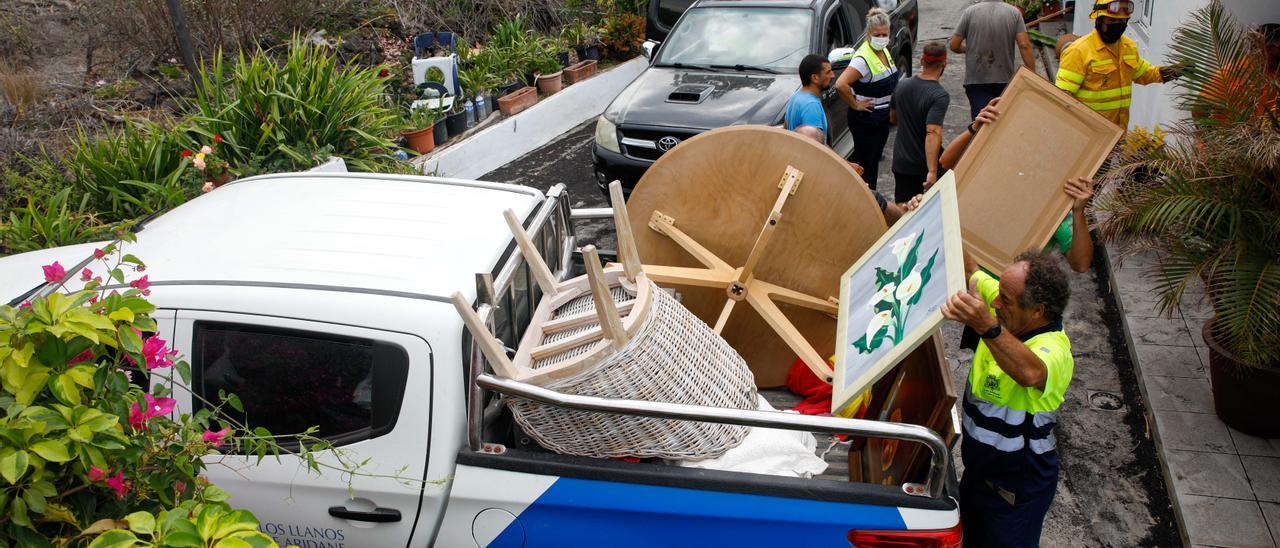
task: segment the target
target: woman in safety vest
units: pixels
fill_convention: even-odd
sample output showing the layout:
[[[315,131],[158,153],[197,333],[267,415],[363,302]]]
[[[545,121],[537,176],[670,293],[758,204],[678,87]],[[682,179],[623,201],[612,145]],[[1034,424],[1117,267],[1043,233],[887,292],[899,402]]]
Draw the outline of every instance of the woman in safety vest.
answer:
[[[863,178],[872,190],[877,189],[878,165],[890,132],[889,107],[891,98],[901,75],[889,54],[891,21],[889,15],[881,8],[871,8],[866,18],[867,37],[855,51],[845,53],[832,61],[833,65],[848,59],[848,66],[838,78],[835,88],[843,100],[849,105],[848,124],[854,143],[852,161],[864,167]]]

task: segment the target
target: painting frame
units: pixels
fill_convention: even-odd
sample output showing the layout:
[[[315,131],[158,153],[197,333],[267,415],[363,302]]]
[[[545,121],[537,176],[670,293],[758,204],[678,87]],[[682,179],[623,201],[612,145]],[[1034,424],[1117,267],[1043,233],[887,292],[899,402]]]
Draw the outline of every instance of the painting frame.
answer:
[[[940,307],[950,295],[965,288],[964,255],[954,173],[947,173],[924,196],[919,206],[904,216],[887,231],[841,276],[833,386],[832,413],[838,415],[862,392],[871,386],[937,330],[943,320]],[[885,317],[881,302],[868,302],[866,296],[883,295],[889,284],[881,285],[884,276],[891,275],[883,266],[891,260],[913,273],[901,277],[904,288],[911,286],[910,276],[917,273],[910,258],[919,249],[929,227],[938,232],[938,244],[934,254],[919,270],[930,272],[928,278],[916,277],[917,288],[903,296],[891,289],[893,302],[890,317],[903,325],[899,334],[886,322],[871,330],[870,319],[865,336],[851,341],[850,324],[869,314],[863,308],[871,307],[873,316]],[[926,289],[938,269],[942,275],[942,294],[934,290],[927,293],[929,300],[923,304],[927,314],[908,325],[909,312],[926,296]],[[916,238],[913,247],[904,253],[898,247],[909,238]],[[873,279],[880,291],[863,286],[868,279]],[[939,252],[944,260],[939,267],[934,262]],[[890,336],[892,346],[880,352]]]
[[[1072,200],[1062,189],[1066,181],[1074,177],[1091,177],[1097,173],[1125,131],[1078,100],[1026,68],[1019,68],[1000,97],[998,122],[983,126],[955,167],[963,239],[973,261],[992,272],[1003,272],[1023,251],[1044,249],[1071,208]]]

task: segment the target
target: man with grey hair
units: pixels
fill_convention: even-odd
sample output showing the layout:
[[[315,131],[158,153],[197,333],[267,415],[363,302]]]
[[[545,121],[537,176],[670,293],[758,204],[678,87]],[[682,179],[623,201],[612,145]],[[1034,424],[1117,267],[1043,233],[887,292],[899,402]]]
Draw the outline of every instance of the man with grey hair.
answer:
[[[964,472],[960,485],[960,511],[966,547],[1038,546],[1043,521],[1055,495],[1059,466],[1053,429],[1075,368],[1069,339],[1063,331],[1062,318],[1070,293],[1068,278],[1055,257],[1031,251],[1022,254],[996,279],[980,269],[966,254],[965,265],[972,289],[955,293],[940,309],[944,317],[962,323],[978,332],[982,339],[974,353],[963,400],[963,437],[961,449]]]
[[[949,44],[951,51],[965,54],[966,69],[964,86],[970,105],[972,119],[976,119],[979,112],[993,99],[1001,95],[1017,68],[1014,56],[1014,45],[1020,53],[1022,64],[1031,70],[1035,71],[1035,59],[1027,30],[1021,14],[1017,9],[1001,0],[984,0],[968,7],[964,11]]]

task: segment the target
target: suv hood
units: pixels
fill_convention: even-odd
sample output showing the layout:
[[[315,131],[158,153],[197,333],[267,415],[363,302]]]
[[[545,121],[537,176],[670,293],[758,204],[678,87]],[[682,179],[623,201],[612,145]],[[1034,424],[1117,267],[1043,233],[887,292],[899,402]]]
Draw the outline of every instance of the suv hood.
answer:
[[[649,67],[619,95],[606,111],[606,117],[616,124],[674,127],[704,130],[739,124],[777,124],[781,119],[786,103],[792,92],[800,88],[798,75],[737,72],[727,68],[723,73],[664,67]]]

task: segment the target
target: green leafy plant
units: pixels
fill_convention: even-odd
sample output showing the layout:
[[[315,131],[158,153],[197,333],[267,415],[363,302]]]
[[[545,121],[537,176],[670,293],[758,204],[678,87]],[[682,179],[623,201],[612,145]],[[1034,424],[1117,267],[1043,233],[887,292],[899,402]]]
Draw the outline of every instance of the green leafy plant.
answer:
[[[7,221],[0,221],[0,252],[12,254],[93,241],[102,239],[110,233],[110,227],[101,223],[91,214],[86,212],[86,199],[73,208],[70,196],[71,189],[65,189],[43,199],[29,199],[26,206],[9,211]]]
[[[604,19],[601,28],[601,38],[611,56],[621,60],[629,59],[639,54],[641,45],[644,41],[645,29],[645,18],[634,13],[620,12],[613,12]]]
[[[868,304],[873,312],[864,336],[851,344],[862,354],[871,354],[887,340],[896,345],[905,337],[907,317],[912,308],[919,300],[925,287],[931,279],[933,267],[938,254],[936,249],[922,268],[918,264],[918,253],[925,234],[923,230],[918,236],[914,232],[897,240],[890,246],[897,263],[897,269],[890,270],[877,266],[875,270],[875,284],[877,290]]]
[[[405,126],[406,130],[411,131],[430,129],[439,121],[442,116],[442,112],[437,109],[430,108],[426,106],[420,106],[420,107],[409,110],[406,116],[406,122]]]
[[[1099,223],[1099,235],[1105,241],[1124,241],[1128,251],[1155,250],[1161,261],[1150,271],[1166,311],[1177,305],[1191,282],[1201,280],[1214,313],[1214,335],[1225,349],[1247,362],[1280,368],[1280,125],[1275,102],[1280,85],[1264,71],[1265,52],[1261,39],[1237,25],[1218,0],[1192,13],[1173,38],[1171,61],[1196,68],[1178,83],[1180,105],[1194,113],[1193,119],[1169,126],[1169,141],[1122,148],[1106,177],[1094,207],[1105,214]]]
[[[189,162],[181,154],[185,147],[179,135],[153,124],[128,122],[118,130],[108,130],[95,139],[80,131],[68,162],[77,187],[90,198],[93,209],[106,221],[119,221],[136,218],[175,207],[195,195],[196,190],[183,182],[183,174]]]
[[[340,62],[334,49],[295,37],[287,54],[278,62],[262,50],[250,55],[242,54],[231,64],[218,57],[203,71],[203,92],[196,94],[189,132],[193,140],[208,141],[218,134],[223,137],[220,153],[233,167],[250,164],[281,164],[292,170],[307,169],[326,159],[312,156],[318,151],[326,150],[343,159],[355,171],[403,171],[394,155],[396,147],[389,137],[399,129],[398,115],[391,103],[384,100],[386,76],[379,76],[380,67],[364,68],[350,62]]]

